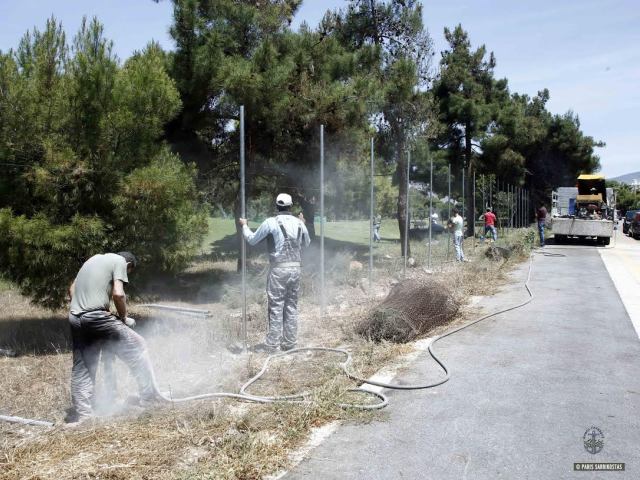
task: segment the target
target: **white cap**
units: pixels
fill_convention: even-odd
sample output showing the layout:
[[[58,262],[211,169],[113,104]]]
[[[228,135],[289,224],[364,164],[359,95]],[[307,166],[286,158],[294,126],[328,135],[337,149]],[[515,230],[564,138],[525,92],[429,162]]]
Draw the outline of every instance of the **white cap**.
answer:
[[[291,206],[293,202],[292,201],[292,197],[288,194],[284,193],[280,193],[277,197],[276,200],[276,204],[279,206]]]

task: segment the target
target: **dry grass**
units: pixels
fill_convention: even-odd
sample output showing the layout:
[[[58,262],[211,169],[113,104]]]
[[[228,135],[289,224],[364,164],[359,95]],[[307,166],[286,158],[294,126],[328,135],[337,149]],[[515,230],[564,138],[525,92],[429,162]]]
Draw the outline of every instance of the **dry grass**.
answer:
[[[264,378],[250,389],[252,393],[263,395],[287,394],[313,390],[312,403],[260,405],[224,400],[194,402],[145,411],[135,407],[123,408],[114,416],[71,430],[58,427],[45,432],[40,428],[0,424],[0,479],[94,478],[107,479],[257,479],[288,466],[290,452],[304,442],[310,429],[334,420],[368,421],[384,418],[384,414],[342,410],[335,403],[362,402],[363,398],[346,392],[355,385],[341,374],[337,366],[342,357],[328,352],[284,357],[275,362]],[[234,391],[260,368],[265,355],[233,356],[224,347],[239,336],[240,327],[235,286],[229,286],[225,302],[198,302],[195,306],[212,310],[215,316],[207,320],[153,315],[151,311],[138,311],[161,388],[176,397],[206,391]],[[367,315],[375,302],[382,301],[402,271],[398,258],[379,259],[372,299],[364,290],[366,273],[338,265],[331,271],[336,276],[326,315],[321,319],[318,305],[311,297],[314,281],[308,278],[307,293],[301,302],[300,344],[349,347],[354,356],[354,370],[365,377],[413,349],[411,345],[369,342],[355,334],[355,325]],[[9,414],[60,421],[69,402],[70,354],[52,349],[52,353],[0,359],[0,411]],[[507,267],[482,257],[483,249],[477,248],[476,260],[466,265],[443,263],[428,274],[420,266],[409,270],[409,277],[431,276],[456,286],[456,296],[462,298],[494,292],[506,279]],[[9,289],[0,294],[13,296],[14,307],[6,308],[1,322],[14,326],[33,318],[49,322],[37,334],[38,342],[67,332],[63,313],[52,314],[31,306]],[[249,339],[252,344],[263,340],[266,321],[263,299],[256,293],[249,308]],[[122,401],[136,388],[121,364],[117,397]],[[258,293],[264,286],[257,266],[251,283]],[[465,319],[463,311],[452,321],[457,324]],[[201,274],[203,267],[198,265],[192,273]],[[430,333],[435,334],[448,327],[443,325]],[[343,262],[351,259],[345,253]]]

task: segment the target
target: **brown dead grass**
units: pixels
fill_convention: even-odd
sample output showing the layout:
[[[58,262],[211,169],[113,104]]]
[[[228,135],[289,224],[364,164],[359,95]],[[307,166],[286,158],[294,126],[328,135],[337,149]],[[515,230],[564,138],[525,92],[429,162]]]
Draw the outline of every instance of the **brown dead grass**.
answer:
[[[334,420],[370,421],[385,414],[342,410],[335,403],[359,403],[363,396],[347,393],[356,385],[341,374],[337,366],[343,359],[339,354],[303,353],[276,361],[263,379],[251,388],[251,392],[260,395],[290,394],[308,390],[313,391],[312,403],[260,405],[224,400],[194,402],[146,411],[134,408],[124,409],[115,417],[102,419],[75,429],[55,428],[47,431],[40,428],[0,424],[0,479],[6,479],[196,479],[256,479],[287,467],[290,453],[305,441],[310,429]],[[139,311],[162,389],[171,391],[175,397],[206,391],[235,391],[261,367],[265,355],[231,356],[224,348],[225,344],[239,336],[240,324],[237,310],[232,305],[198,304],[215,312],[209,320],[160,317],[148,311]],[[395,281],[393,275],[377,279],[373,293],[374,302],[364,292],[361,276],[349,274],[329,302],[327,315],[321,319],[317,304],[306,297],[301,300],[300,345],[348,347],[354,355],[353,369],[365,378],[412,349],[411,345],[368,342],[355,334],[355,326],[370,310],[374,304],[384,298]],[[9,414],[60,421],[69,402],[70,353],[59,353],[0,359],[0,411]],[[507,269],[482,257],[472,263],[461,265],[447,264],[429,274],[418,268],[408,271],[411,277],[431,275],[456,287],[456,295],[462,298],[494,292],[506,279]],[[249,308],[249,338],[252,345],[263,340],[266,321],[264,307],[256,300]],[[20,313],[9,313],[10,319],[51,318],[53,314],[25,305],[23,298],[12,297]],[[120,398],[136,390],[124,367],[120,365],[123,380],[118,386]],[[464,310],[453,321],[453,325],[465,320]],[[391,259],[395,274],[399,274],[397,259]],[[443,325],[430,333],[437,333],[449,327]],[[382,264],[381,271],[393,268]]]

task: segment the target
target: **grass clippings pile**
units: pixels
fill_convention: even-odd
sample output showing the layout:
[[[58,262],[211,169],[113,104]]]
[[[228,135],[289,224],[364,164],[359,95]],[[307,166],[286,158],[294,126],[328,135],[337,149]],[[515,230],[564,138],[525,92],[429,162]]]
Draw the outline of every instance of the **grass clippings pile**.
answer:
[[[509,247],[500,247],[491,245],[486,249],[485,253],[485,257],[495,261],[499,261],[502,260],[507,261],[511,257],[512,251]]]
[[[356,328],[358,333],[368,339],[378,342],[384,340],[397,343],[405,343],[413,340],[427,333],[435,327],[447,323],[453,319],[458,312],[460,305],[456,300],[452,289],[448,287],[445,283],[430,277],[404,280],[394,287],[384,301],[374,308],[371,312]]]

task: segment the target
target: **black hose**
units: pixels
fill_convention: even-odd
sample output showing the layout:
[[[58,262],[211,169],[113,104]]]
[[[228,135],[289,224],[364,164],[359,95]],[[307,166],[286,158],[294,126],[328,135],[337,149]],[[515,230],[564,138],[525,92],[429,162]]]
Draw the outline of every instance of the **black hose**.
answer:
[[[440,385],[446,382],[451,378],[451,374],[444,363],[435,353],[433,349],[435,344],[439,341],[443,339],[468,328],[485,320],[496,316],[522,307],[530,303],[535,298],[528,284],[531,278],[533,259],[533,254],[542,254],[543,256],[562,257],[566,255],[538,250],[534,250],[530,255],[528,273],[524,286],[528,295],[527,300],[518,304],[489,314],[472,321],[462,326],[453,329],[439,336],[435,337],[428,347],[428,352],[433,359],[439,366],[445,374],[443,378],[433,383],[407,385],[403,384],[393,384],[362,378],[349,371],[348,368],[344,368],[345,374],[354,380],[371,385],[390,389],[405,390],[416,390],[432,388]]]

